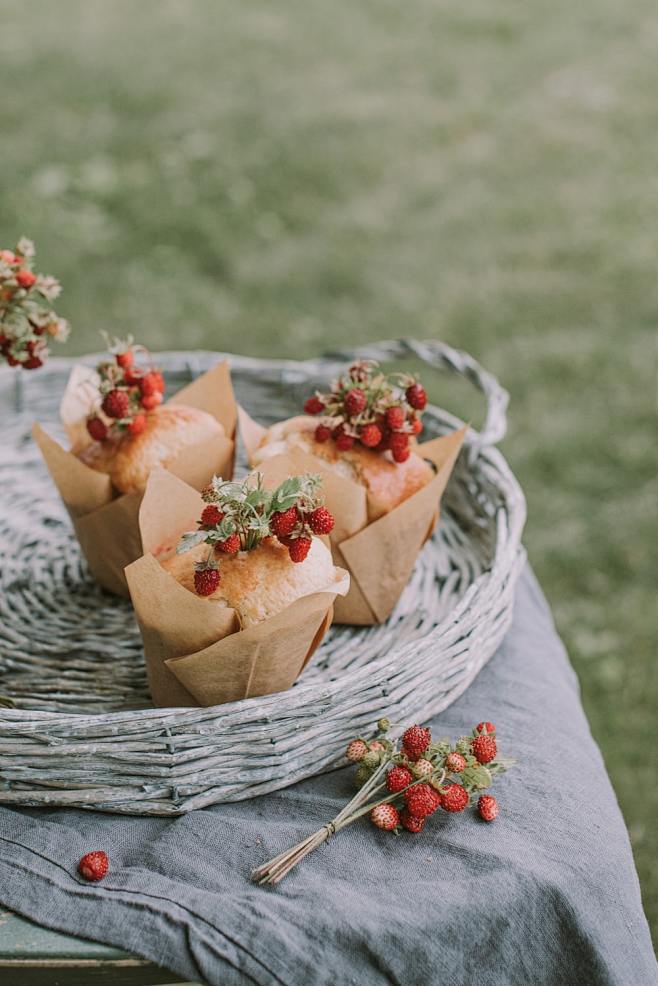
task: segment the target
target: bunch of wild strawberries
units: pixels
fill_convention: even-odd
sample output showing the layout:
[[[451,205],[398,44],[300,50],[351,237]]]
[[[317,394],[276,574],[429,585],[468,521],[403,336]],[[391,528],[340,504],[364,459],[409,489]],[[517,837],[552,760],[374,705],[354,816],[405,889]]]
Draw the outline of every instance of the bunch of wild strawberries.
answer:
[[[28,370],[36,369],[42,366],[49,353],[47,342],[49,338],[59,342],[65,341],[69,334],[69,326],[66,320],[56,315],[51,304],[60,295],[61,287],[55,278],[35,273],[32,268],[35,251],[33,243],[26,238],[22,238],[13,250],[6,249],[0,250],[0,354],[9,366],[18,366]]]
[[[144,431],[147,421],[147,414],[162,404],[165,387],[163,375],[152,365],[147,349],[136,345],[130,337],[127,341],[107,339],[111,359],[101,361],[96,367],[99,378],[99,406],[88,416],[86,424],[90,436],[98,442],[122,433],[137,435]]]
[[[390,452],[394,462],[405,462],[410,456],[409,440],[423,430],[421,415],[427,404],[427,392],[414,376],[407,374],[385,374],[374,361],[360,360],[349,367],[347,374],[334,381],[329,393],[318,392],[306,400],[304,409],[307,414],[322,417],[314,432],[317,442],[335,441],[338,451],[348,451],[358,444],[378,452]]]
[[[479,793],[490,786],[495,775],[504,771],[514,761],[498,758],[496,730],[491,722],[480,722],[471,735],[462,737],[453,745],[446,738],[433,743],[429,728],[413,725],[405,731],[399,748],[382,734],[374,740],[355,739],[347,746],[347,759],[360,765],[355,779],[359,788],[370,783],[376,772],[381,775],[382,789],[388,793],[369,809],[370,820],[378,828],[391,831],[403,828],[412,833],[420,833],[428,817],[440,808],[449,813],[462,812],[476,797],[478,814],[489,823],[498,816],[498,805],[494,796]],[[382,730],[388,729],[388,722],[384,719],[379,725]]]
[[[180,554],[205,542],[211,548],[206,558],[195,566],[195,590],[200,595],[211,595],[220,583],[219,559],[256,548],[266,538],[275,537],[288,548],[290,559],[297,563],[305,561],[311,547],[313,535],[327,535],[334,528],[334,517],[324,505],[320,490],[320,476],[308,474],[288,478],[274,490],[265,490],[260,472],[240,481],[224,481],[216,476],[201,492],[205,505],[197,529],[183,535],[177,549]]]

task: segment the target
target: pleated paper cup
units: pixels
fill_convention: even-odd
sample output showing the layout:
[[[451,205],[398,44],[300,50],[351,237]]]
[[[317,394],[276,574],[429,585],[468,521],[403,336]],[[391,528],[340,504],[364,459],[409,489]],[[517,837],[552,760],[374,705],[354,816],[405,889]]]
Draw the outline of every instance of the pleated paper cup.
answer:
[[[94,580],[111,592],[127,597],[129,591],[123,569],[143,553],[138,521],[142,493],[118,494],[107,475],[89,467],[77,456],[90,441],[85,422],[97,392],[95,371],[78,365],[71,373],[60,407],[60,416],[70,442],[70,449],[65,449],[36,422],[31,432],[40,449],[52,478],[69,513],[82,551]],[[224,427],[224,434],[184,448],[168,466],[169,470],[197,489],[201,489],[216,474],[230,479],[233,475],[237,413],[228,364],[221,362],[177,393],[168,403],[195,407],[212,415]]]
[[[146,554],[126,568],[126,576],[143,640],[149,686],[155,706],[211,706],[281,691],[291,687],[322,640],[333,619],[333,603],[349,590],[349,574],[335,567],[333,580],[323,589],[299,598],[275,616],[242,630],[235,610],[214,599],[203,599],[181,585],[156,559],[170,556],[183,532],[195,528],[204,505],[198,492],[162,468],[152,471],[139,513],[140,535]]]
[[[257,466],[268,484],[280,482],[288,476],[308,472],[320,474],[327,506],[336,520],[330,538],[334,563],[350,573],[350,589],[346,596],[336,600],[334,622],[344,624],[371,625],[386,622],[410,577],[419,552],[434,530],[440,516],[440,501],[460,451],[467,430],[466,426],[447,435],[414,445],[414,452],[432,463],[435,473],[429,483],[389,512],[369,522],[373,512],[365,487],[330,470],[322,459],[296,449],[265,459]],[[239,408],[240,435],[250,456],[258,447],[267,430],[252,420],[243,408]]]

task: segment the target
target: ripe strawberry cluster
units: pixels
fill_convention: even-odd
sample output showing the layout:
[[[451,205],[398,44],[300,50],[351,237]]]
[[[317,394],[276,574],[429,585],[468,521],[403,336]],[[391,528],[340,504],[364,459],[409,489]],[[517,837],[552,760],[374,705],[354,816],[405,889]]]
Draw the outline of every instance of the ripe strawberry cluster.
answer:
[[[195,567],[195,591],[202,596],[211,595],[220,584],[219,558],[255,548],[266,538],[275,537],[286,546],[291,560],[297,563],[303,562],[311,549],[313,535],[328,535],[334,527],[334,517],[324,505],[320,491],[320,477],[308,474],[287,479],[274,490],[264,490],[261,474],[257,473],[240,482],[225,482],[217,477],[201,492],[205,505],[197,529],[183,535],[177,549],[180,554],[206,542],[210,549],[208,556]]]
[[[358,445],[380,452],[389,452],[395,462],[402,463],[410,456],[410,440],[422,431],[421,415],[427,404],[427,393],[416,378],[408,374],[385,374],[374,361],[361,360],[351,365],[346,374],[335,380],[329,393],[317,392],[305,402],[304,409],[307,414],[322,417],[315,430],[315,439],[319,442],[334,441],[339,451],[347,451]]]
[[[369,809],[370,819],[376,827],[389,831],[404,829],[412,833],[421,832],[428,817],[440,808],[449,813],[461,813],[477,796],[477,809],[481,818],[490,823],[497,817],[499,809],[495,797],[478,793],[488,787],[496,774],[504,771],[511,762],[497,759],[496,728],[489,722],[480,722],[469,737],[461,737],[453,746],[446,738],[433,744],[430,729],[415,725],[404,731],[400,748],[383,737],[370,741],[360,738],[354,740],[347,746],[346,759],[359,764],[356,781],[359,788],[369,783],[375,772],[383,771],[383,787],[388,793]]]
[[[34,254],[34,245],[27,238],[22,238],[14,250],[0,249],[0,354],[9,366],[18,366],[28,370],[36,369],[42,366],[49,352],[47,342],[49,338],[61,343],[68,337],[69,327],[66,321],[56,315],[50,304],[59,296],[61,289],[56,278],[35,273],[32,269]]]
[[[108,340],[111,359],[101,361],[96,368],[99,378],[99,405],[87,418],[86,427],[92,439],[102,442],[116,434],[127,433],[131,435],[137,435],[144,431],[147,421],[147,415],[162,403],[166,384],[161,373],[151,365],[148,352],[144,347],[137,346],[130,337],[127,341]]]

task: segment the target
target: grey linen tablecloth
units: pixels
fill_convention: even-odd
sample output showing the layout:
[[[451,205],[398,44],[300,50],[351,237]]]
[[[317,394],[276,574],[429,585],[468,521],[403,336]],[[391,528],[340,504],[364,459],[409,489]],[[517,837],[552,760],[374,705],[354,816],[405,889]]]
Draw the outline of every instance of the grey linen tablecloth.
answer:
[[[648,986],[658,981],[656,966],[625,825],[580,704],[577,683],[535,579],[528,569],[519,582],[514,625],[502,647],[462,698],[432,723],[435,736],[463,734],[484,717],[497,723],[502,751],[522,762],[495,785],[502,814],[489,826],[470,812],[457,817],[438,812],[419,836],[382,834],[365,821],[356,823],[306,859],[278,888],[262,888],[249,883],[250,870],[329,820],[352,794],[352,768],[315,778],[275,795],[199,811],[178,819],[128,818],[69,810],[0,810],[0,899],[4,905],[45,925],[127,948],[187,977],[225,986],[247,983],[294,986],[321,984],[480,984]],[[88,885],[76,876],[76,862],[87,850],[99,848],[109,852],[112,870],[100,885]]]

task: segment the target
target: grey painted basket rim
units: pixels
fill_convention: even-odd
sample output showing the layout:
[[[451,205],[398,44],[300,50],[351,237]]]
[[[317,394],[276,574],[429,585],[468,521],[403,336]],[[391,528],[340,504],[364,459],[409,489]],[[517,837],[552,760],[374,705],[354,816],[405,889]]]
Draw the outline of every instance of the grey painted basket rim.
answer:
[[[144,709],[95,713],[4,709],[0,713],[0,752],[9,762],[5,777],[0,769],[0,803],[70,805],[137,814],[179,814],[207,804],[255,796],[336,765],[344,741],[386,713],[422,720],[444,709],[465,689],[500,643],[511,619],[515,583],[525,559],[521,541],[526,509],[521,489],[499,450],[492,446],[505,434],[508,394],[473,358],[434,340],[416,341],[389,341],[332,354],[317,361],[271,360],[206,352],[157,354],[165,369],[185,364],[193,376],[224,355],[247,382],[255,375],[291,386],[321,372],[330,374],[356,355],[383,361],[410,357],[464,375],[486,395],[487,413],[483,431],[468,430],[466,466],[455,490],[466,512],[479,513],[481,524],[489,523],[493,549],[491,561],[477,572],[469,561],[461,581],[467,585],[446,614],[419,636],[332,680],[303,680],[288,692],[206,709]],[[12,402],[19,420],[25,416],[27,382],[24,375],[0,372],[0,394],[13,388]],[[80,783],[75,771],[76,756],[83,756],[93,767],[90,777],[106,778],[107,783]],[[74,361],[55,359],[42,370],[42,381],[58,378]],[[427,412],[443,430],[461,424],[457,418],[434,406]],[[134,777],[129,773],[134,753],[144,758],[143,774]],[[318,756],[300,758],[297,749],[301,738]],[[454,567],[459,570],[459,545],[446,548]],[[434,561],[430,552],[426,584],[433,584]],[[48,774],[47,761],[56,765],[57,778]],[[440,528],[438,544],[450,533]],[[469,492],[469,485],[478,485],[477,495]]]

